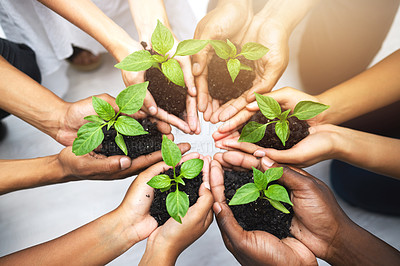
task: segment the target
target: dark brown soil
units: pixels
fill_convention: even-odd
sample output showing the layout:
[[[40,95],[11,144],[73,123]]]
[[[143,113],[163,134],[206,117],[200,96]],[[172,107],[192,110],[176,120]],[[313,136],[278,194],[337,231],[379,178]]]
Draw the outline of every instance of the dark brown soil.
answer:
[[[295,117],[288,118],[289,124],[290,133],[289,138],[286,143],[284,147],[282,143],[278,137],[275,132],[275,123],[267,126],[265,134],[263,138],[258,142],[254,144],[267,148],[272,148],[280,150],[289,149],[295,145],[303,139],[309,135],[308,129],[309,127],[308,123],[299,119]],[[259,111],[251,117],[249,121],[255,121],[264,124],[274,120],[268,119]]]
[[[128,152],[128,156],[133,159],[143,155],[149,154],[153,152],[161,149],[162,138],[162,134],[158,131],[156,123],[153,123],[147,119],[138,120],[142,125],[145,131],[149,132],[149,134],[136,136],[123,136],[125,142],[127,147]],[[115,142],[116,131],[112,127],[109,131],[103,126],[104,139],[102,143],[100,152],[99,153],[107,156],[118,155],[124,155],[123,151],[119,148]]]
[[[186,105],[187,87],[182,87],[175,84],[169,81],[159,69],[152,67],[146,71],[146,78],[149,82],[148,90],[149,90],[156,102],[158,106],[169,113],[181,118],[183,117],[183,114],[186,109]],[[142,46],[145,48],[148,47],[146,43],[142,42]],[[157,54],[155,51],[151,50],[150,53],[153,54]]]
[[[208,89],[210,94],[213,99],[217,99],[224,103],[230,100],[238,97],[244,92],[251,88],[255,75],[254,71],[241,70],[233,83],[227,68],[226,61],[220,58],[214,54],[208,66]],[[238,59],[244,64],[248,65],[254,69],[254,62],[243,57],[239,55]]]
[[[293,209],[289,204],[283,203],[283,204],[290,212],[288,215],[276,209],[270,204],[268,200],[262,199],[258,199],[257,201],[242,205],[229,206],[240,226],[247,231],[261,230],[272,234],[281,239],[291,236],[290,231],[291,223],[293,216]],[[252,171],[225,171],[224,176],[225,194],[228,204],[238,188],[247,183],[254,182]]]
[[[150,215],[154,217],[158,223],[159,226],[163,225],[169,218],[171,218],[167,211],[166,206],[166,199],[169,192],[175,191],[176,187],[172,186],[170,190],[163,192],[157,189],[154,190],[155,194],[153,202],[150,209]],[[189,197],[189,206],[194,205],[199,197],[198,191],[202,182],[202,176],[203,178],[202,171],[198,176],[192,179],[185,179],[184,177],[185,186],[179,184],[179,190],[185,192]],[[167,174],[171,179],[173,176],[173,170],[169,169],[163,174]],[[176,175],[179,175],[180,171],[180,166],[176,166]]]

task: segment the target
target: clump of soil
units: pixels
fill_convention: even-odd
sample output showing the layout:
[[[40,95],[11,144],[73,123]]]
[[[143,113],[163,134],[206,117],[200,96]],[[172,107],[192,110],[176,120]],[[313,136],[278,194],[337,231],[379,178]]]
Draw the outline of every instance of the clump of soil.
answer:
[[[280,150],[289,149],[295,145],[310,134],[308,130],[309,126],[307,122],[303,120],[299,120],[296,116],[288,118],[289,123],[289,127],[290,133],[289,138],[286,142],[285,147],[282,143],[278,137],[275,132],[275,123],[271,124],[266,127],[266,131],[264,137],[258,142],[254,144],[261,146],[267,148],[272,148]],[[263,124],[265,124],[273,120],[268,119],[259,111],[251,117],[249,121],[254,121]]]
[[[149,82],[148,90],[149,90],[156,102],[158,106],[169,113],[181,118],[183,117],[183,114],[186,109],[186,105],[187,87],[182,87],[175,84],[167,79],[161,71],[157,68],[152,67],[146,71],[146,78]],[[150,50],[151,55],[158,54],[154,50]],[[146,49],[147,45],[145,42],[142,42],[142,46]]]
[[[137,120],[149,134],[142,135],[136,136],[123,136],[128,152],[128,156],[133,159],[143,155],[149,154],[153,152],[161,149],[162,137],[162,133],[158,131],[156,123],[152,123],[149,119]],[[108,130],[103,126],[104,139],[101,146],[99,153],[106,156],[119,155],[124,155],[123,151],[121,150],[115,142],[115,138],[117,133],[115,129],[111,128],[112,129]]]
[[[167,211],[166,206],[166,200],[168,193],[176,190],[176,186],[172,186],[170,190],[163,192],[157,189],[154,190],[155,194],[154,199],[150,208],[150,215],[155,218],[159,226],[163,225],[169,218],[171,218]],[[198,191],[202,182],[202,176],[203,178],[202,171],[198,176],[192,179],[184,179],[185,185],[179,184],[179,191],[184,191],[189,197],[189,206],[194,205],[199,197]],[[173,169],[169,169],[165,172],[159,174],[167,174],[171,178],[173,178]],[[175,168],[176,172],[176,176],[180,174],[180,165]]]
[[[252,87],[252,84],[255,78],[255,74],[254,71],[241,70],[233,83],[230,75],[228,71],[226,61],[220,58],[214,54],[208,66],[208,89],[210,94],[213,99],[217,99],[224,103],[230,100],[238,97],[246,91]],[[239,58],[240,62],[249,66],[250,66],[253,70],[255,66],[253,61],[247,59],[242,56],[237,57]]]
[[[261,230],[272,234],[281,239],[291,236],[290,231],[291,222],[293,217],[293,209],[291,205],[284,203],[283,204],[290,212],[288,215],[276,209],[270,204],[268,200],[259,198],[254,202],[242,205],[236,205],[230,206],[235,218],[243,229],[247,231]],[[225,171],[224,176],[225,194],[228,204],[238,188],[247,183],[254,182],[252,171]]]

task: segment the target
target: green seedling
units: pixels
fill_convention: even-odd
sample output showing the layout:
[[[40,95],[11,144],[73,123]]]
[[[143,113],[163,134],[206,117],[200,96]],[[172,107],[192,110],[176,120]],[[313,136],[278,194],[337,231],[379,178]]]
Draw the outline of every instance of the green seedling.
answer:
[[[148,86],[148,82],[132,85],[120,92],[116,99],[116,103],[119,107],[119,111],[115,112],[114,108],[107,102],[95,96],[92,97],[92,104],[97,115],[91,115],[83,118],[91,122],[85,124],[80,127],[77,133],[77,137],[73,143],[72,150],[75,155],[84,155],[96,149],[102,142],[104,138],[104,134],[102,128],[106,126],[107,129],[114,128],[117,132],[115,139],[115,141],[119,148],[127,155],[128,153],[126,145],[123,136],[134,136],[148,134],[143,128],[141,124],[133,118],[122,114],[132,115],[142,107]]]
[[[179,190],[179,185],[185,185],[184,179],[192,179],[198,176],[202,170],[204,161],[200,159],[191,159],[181,164],[180,173],[177,177],[175,169],[182,157],[181,153],[177,145],[163,134],[162,148],[161,149],[163,159],[165,163],[173,168],[173,178],[171,178],[165,174],[161,174],[153,177],[147,184],[155,189],[159,189],[163,192],[168,191],[172,186],[176,187],[175,191],[169,193],[166,199],[166,207],[170,216],[178,222],[182,223],[181,219],[185,216],[189,208],[189,196],[184,192]]]
[[[259,198],[268,200],[273,207],[284,213],[290,213],[287,209],[281,202],[287,203],[293,206],[293,204],[290,200],[287,190],[283,186],[276,184],[268,185],[273,181],[277,180],[281,177],[283,173],[283,167],[271,168],[263,173],[255,168],[253,166],[253,173],[254,183],[248,183],[240,187],[236,192],[229,203],[229,205],[237,205],[246,204],[255,201]]]
[[[242,48],[240,53],[237,53],[236,46],[232,42],[227,39],[227,42],[219,40],[210,40],[209,42],[214,49],[217,56],[225,60],[227,64],[227,68],[233,83],[241,70],[245,70],[252,71],[251,67],[240,62],[238,58],[240,56],[242,56],[249,60],[257,60],[263,57],[269,50],[268,48],[262,45],[257,43],[251,42],[244,44]]]
[[[177,85],[184,87],[185,85],[183,72],[179,63],[174,57],[177,56],[184,56],[196,54],[208,44],[208,40],[196,40],[192,39],[183,41],[179,43],[175,52],[173,55],[168,54],[174,46],[174,39],[172,34],[167,27],[166,27],[158,20],[157,25],[151,37],[152,48],[158,54],[151,55],[150,51],[144,50],[136,51],[125,58],[119,63],[114,66],[117,68],[128,71],[144,71],[152,67],[158,68],[169,80]]]
[[[279,103],[271,97],[262,95],[255,93],[257,103],[262,114],[269,120],[278,119],[265,124],[261,124],[254,121],[251,121],[245,125],[240,135],[239,142],[246,142],[255,143],[259,141],[264,137],[266,128],[270,124],[275,123],[275,132],[284,146],[290,135],[289,124],[288,118],[293,116],[298,118],[300,120],[307,120],[312,118],[323,112],[325,110],[329,108],[329,106],[316,102],[308,101],[300,101],[295,107],[292,114],[289,115],[291,109],[282,112]]]

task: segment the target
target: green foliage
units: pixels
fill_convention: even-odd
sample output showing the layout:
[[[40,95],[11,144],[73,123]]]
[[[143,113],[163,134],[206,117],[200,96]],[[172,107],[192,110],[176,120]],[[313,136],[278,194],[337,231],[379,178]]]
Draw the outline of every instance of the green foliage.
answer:
[[[311,119],[329,108],[329,106],[317,102],[307,101],[301,101],[296,105],[292,114],[290,114],[290,108],[282,113],[279,103],[271,97],[262,95],[255,93],[257,103],[261,112],[267,119],[271,120],[276,119],[276,120],[263,124],[252,121],[245,125],[238,141],[241,142],[246,142],[255,143],[259,141],[264,137],[266,128],[270,124],[275,123],[275,132],[284,146],[290,135],[289,124],[288,118],[293,116],[298,118],[300,120],[304,120]]]
[[[251,67],[241,63],[237,57],[241,55],[250,60],[257,60],[263,57],[269,50],[268,48],[262,45],[257,43],[251,42],[244,44],[242,48],[240,53],[238,53],[235,45],[230,41],[225,42],[220,40],[210,40],[209,42],[212,46],[217,56],[226,61],[228,70],[231,77],[233,83],[241,70],[253,71]]]
[[[153,50],[159,54],[151,55],[150,51],[143,50],[137,51],[129,55],[119,63],[114,66],[117,68],[128,71],[144,71],[152,67],[159,68],[166,78],[177,85],[184,87],[185,85],[183,73],[180,63],[173,58],[176,56],[184,56],[196,54],[208,44],[208,40],[196,40],[192,39],[183,41],[178,44],[175,54],[168,54],[174,46],[174,39],[172,34],[167,27],[166,27],[158,20],[157,25],[152,35],[151,40]]]
[[[117,132],[115,139],[115,142],[126,155],[128,154],[126,145],[122,135],[131,136],[149,134],[143,128],[140,123],[131,117],[119,114],[134,114],[142,107],[148,86],[148,82],[132,85],[120,92],[116,99],[116,103],[120,110],[116,113],[111,105],[107,102],[95,96],[92,97],[92,104],[97,115],[91,115],[84,118],[90,122],[80,127],[77,134],[77,138],[74,140],[72,148],[73,153],[78,156],[86,154],[92,151],[98,147],[104,139],[104,135],[102,129],[106,125],[108,130],[113,126]]]
[[[192,179],[198,176],[202,170],[204,162],[200,159],[191,159],[181,164],[180,174],[177,177],[175,168],[181,160],[182,156],[178,146],[164,135],[163,138],[161,151],[164,162],[169,166],[173,167],[173,178],[170,178],[168,175],[162,174],[155,176],[149,181],[146,183],[151,187],[165,191],[169,190],[172,186],[176,185],[176,190],[169,193],[166,199],[166,207],[168,212],[171,217],[180,223],[182,223],[181,219],[185,216],[189,208],[189,199],[187,194],[179,190],[179,184],[185,185],[183,178],[188,179]]]
[[[287,203],[293,206],[292,202],[290,200],[288,193],[284,187],[280,185],[276,184],[268,185],[273,181],[277,180],[281,177],[283,173],[283,167],[273,168],[269,169],[263,173],[255,168],[253,166],[253,175],[254,183],[248,183],[239,188],[234,195],[228,205],[237,205],[246,204],[255,201],[259,198],[266,199],[270,202],[272,206],[281,211],[285,213],[290,213],[287,209],[281,202]]]

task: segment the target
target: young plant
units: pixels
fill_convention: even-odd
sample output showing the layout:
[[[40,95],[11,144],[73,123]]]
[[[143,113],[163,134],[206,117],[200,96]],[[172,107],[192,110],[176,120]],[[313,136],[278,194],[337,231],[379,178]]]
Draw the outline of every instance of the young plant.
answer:
[[[271,97],[262,95],[255,93],[257,103],[262,114],[269,120],[278,119],[265,124],[261,124],[254,121],[251,121],[245,125],[240,135],[239,142],[246,142],[255,143],[259,141],[264,137],[266,128],[270,124],[275,123],[275,132],[284,146],[290,135],[289,124],[288,118],[294,116],[301,120],[307,120],[312,118],[323,112],[325,110],[329,108],[329,106],[317,102],[307,101],[300,101],[295,107],[292,114],[289,115],[291,109],[282,112],[279,103]]]
[[[138,84],[132,85],[120,92],[116,99],[116,103],[120,110],[116,113],[111,105],[107,102],[95,96],[92,97],[92,104],[97,115],[91,115],[83,118],[91,122],[85,124],[80,127],[77,133],[77,138],[74,140],[72,148],[73,153],[78,156],[86,154],[97,148],[102,142],[104,138],[104,134],[102,128],[106,126],[108,130],[113,127],[117,132],[115,139],[115,141],[119,148],[127,155],[128,153],[126,145],[122,136],[134,136],[148,134],[143,128],[141,124],[133,118],[125,115],[119,115],[122,113],[130,115],[134,114],[142,107],[148,86],[148,82]]]
[[[167,53],[174,47],[174,37],[167,27],[166,27],[158,20],[157,25],[151,37],[152,48],[158,54],[151,55],[150,51],[144,50],[136,51],[125,58],[119,63],[114,66],[117,68],[128,71],[144,71],[152,67],[158,68],[169,80],[177,85],[184,87],[185,85],[183,73],[179,63],[174,57],[177,56],[184,56],[196,54],[208,44],[208,40],[196,40],[192,39],[183,41],[179,43],[175,52],[172,56]]]
[[[269,50],[268,48],[262,45],[257,43],[251,42],[244,44],[242,48],[240,53],[237,53],[236,46],[232,42],[227,39],[227,42],[219,40],[209,40],[210,43],[213,47],[217,56],[226,61],[228,70],[233,83],[241,70],[245,70],[252,71],[251,67],[241,63],[237,57],[241,55],[250,60],[257,60],[263,57]]]
[[[293,206],[293,204],[290,200],[288,193],[284,187],[278,184],[268,185],[273,181],[277,180],[281,177],[283,173],[283,167],[271,168],[263,173],[255,168],[253,166],[253,175],[254,183],[248,183],[240,187],[236,192],[229,203],[229,205],[237,205],[246,204],[255,201],[259,198],[268,200],[273,207],[284,213],[289,213],[288,209],[280,202],[284,202]]]
[[[161,147],[162,157],[165,163],[173,168],[173,178],[171,178],[165,174],[161,174],[153,177],[147,184],[155,189],[159,189],[163,192],[170,190],[172,186],[176,187],[175,191],[169,193],[166,199],[166,206],[168,214],[179,223],[182,223],[181,220],[186,214],[189,208],[189,200],[188,195],[184,192],[179,190],[179,185],[185,185],[183,178],[192,179],[198,176],[202,170],[204,162],[200,159],[191,159],[181,164],[180,173],[177,177],[175,168],[180,161],[182,157],[181,153],[177,145],[163,134],[162,149]]]

